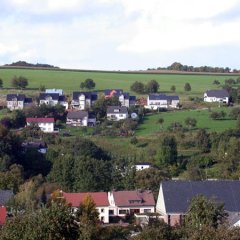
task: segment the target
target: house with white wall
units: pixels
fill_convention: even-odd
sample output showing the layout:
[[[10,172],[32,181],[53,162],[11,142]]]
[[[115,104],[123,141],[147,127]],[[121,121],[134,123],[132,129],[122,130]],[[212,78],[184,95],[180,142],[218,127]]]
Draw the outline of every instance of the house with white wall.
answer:
[[[23,94],[7,94],[6,100],[7,102],[7,108],[12,111],[15,110],[21,110],[25,108],[25,107],[32,106],[32,98],[28,98]]]
[[[165,109],[172,108],[178,108],[179,106],[180,101],[178,96],[168,96],[164,94],[149,94],[147,100],[147,105],[144,106],[145,108],[153,110],[157,110],[161,108],[167,108]]]
[[[27,126],[36,125],[41,129],[41,131],[45,132],[46,133],[50,133],[54,132],[54,118],[26,118],[26,120]]]
[[[98,97],[97,93],[95,92],[73,92],[72,100],[71,105],[72,108],[75,109],[82,110],[86,110],[87,108],[91,108],[93,104],[97,101]]]
[[[229,98],[230,96],[227,90],[223,89],[219,90],[207,90],[204,94],[204,102],[217,102],[222,103],[229,104]]]
[[[44,105],[55,106],[58,104],[59,104],[65,107],[65,109],[68,109],[68,103],[65,99],[65,96],[61,95],[58,94],[60,93],[40,93],[39,98],[39,105],[46,104]]]
[[[79,110],[81,111],[74,111],[68,112],[66,122],[67,125],[74,126],[95,126],[96,124],[96,118],[95,114],[91,113],[90,113],[87,111],[83,111]]]
[[[104,223],[109,223],[109,207],[108,194],[105,192],[95,192],[75,193],[70,193],[62,192],[63,196],[66,201],[66,203],[71,205],[76,211],[77,209],[87,196],[88,195],[90,195],[96,205],[96,209],[98,210],[99,214],[99,220]]]
[[[108,106],[107,109],[107,119],[111,121],[116,121],[123,120],[128,118],[128,110],[126,106]]]
[[[171,180],[172,181],[161,181],[160,188],[156,208],[156,212],[161,215],[165,222],[172,226],[177,225],[182,223],[190,205],[192,199],[197,196],[202,195],[211,200],[219,202],[224,204],[224,208],[228,215],[229,224],[233,225],[238,224],[240,212],[240,181],[228,180],[217,180],[195,181],[185,181],[179,180],[175,181]]]

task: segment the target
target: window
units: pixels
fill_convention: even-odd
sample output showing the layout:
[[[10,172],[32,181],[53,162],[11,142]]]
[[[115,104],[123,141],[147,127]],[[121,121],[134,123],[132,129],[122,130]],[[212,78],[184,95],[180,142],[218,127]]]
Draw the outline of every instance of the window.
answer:
[[[104,213],[104,209],[102,207],[101,212],[102,213]]]
[[[104,222],[104,217],[101,217],[101,221]]]
[[[119,214],[126,214],[127,212],[127,210],[119,210]]]
[[[109,215],[113,215],[114,214],[114,210],[109,210]]]

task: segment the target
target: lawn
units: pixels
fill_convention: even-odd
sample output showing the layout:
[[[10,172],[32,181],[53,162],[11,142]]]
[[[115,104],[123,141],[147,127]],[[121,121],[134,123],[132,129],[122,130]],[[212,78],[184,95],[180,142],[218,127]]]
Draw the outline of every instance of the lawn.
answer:
[[[215,108],[211,110],[218,111],[222,110],[226,112],[226,119],[222,120],[213,120],[209,117],[210,113],[208,109],[198,110],[192,110],[180,111],[182,110],[174,111],[164,112],[156,114],[150,115],[145,116],[143,124],[139,125],[139,126],[136,132],[136,136],[144,136],[165,130],[169,127],[171,123],[176,122],[180,122],[185,128],[186,126],[184,121],[188,117],[194,118],[197,120],[197,124],[196,128],[204,128],[210,131],[214,131],[219,132],[229,129],[235,128],[236,120],[228,119],[228,114],[232,108],[220,107],[222,108]],[[160,118],[164,118],[164,122],[162,126],[156,121]]]
[[[202,96],[207,89],[213,89],[218,88],[211,83],[217,78],[222,84],[226,78],[236,78],[237,76],[230,75],[222,76],[207,75],[171,74],[155,74],[151,73],[147,74],[139,73],[124,73],[118,72],[114,73],[98,72],[63,71],[53,70],[43,70],[21,69],[0,69],[0,76],[3,80],[4,88],[11,88],[11,80],[14,75],[26,77],[29,81],[29,88],[33,90],[38,90],[41,84],[48,88],[59,88],[64,89],[65,93],[70,94],[74,91],[80,90],[79,86],[81,82],[88,78],[92,78],[96,83],[96,90],[99,91],[109,88],[122,89],[126,91],[130,91],[130,87],[134,81],[138,81],[146,83],[148,81],[154,79],[158,81],[160,85],[160,91],[163,92],[169,93],[172,85],[176,85],[176,93],[183,99],[187,99],[188,96]],[[184,85],[188,81],[192,87],[192,91],[187,93],[183,91]],[[11,89],[3,89],[0,93],[5,94],[11,91]]]

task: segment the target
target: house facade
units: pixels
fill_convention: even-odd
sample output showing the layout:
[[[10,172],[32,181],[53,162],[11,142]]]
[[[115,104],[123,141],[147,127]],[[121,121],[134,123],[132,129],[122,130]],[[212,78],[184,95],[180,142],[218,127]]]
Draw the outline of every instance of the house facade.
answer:
[[[147,105],[143,106],[146,108],[153,110],[157,110],[161,108],[178,108],[180,103],[179,98],[178,96],[168,96],[164,94],[149,94],[147,100]]]
[[[41,130],[42,131],[47,133],[51,133],[54,132],[54,118],[26,118],[27,127],[28,126],[33,125],[37,125]]]
[[[136,104],[136,97],[134,96],[130,96],[129,93],[123,92],[123,90],[121,89],[107,89],[104,91],[105,97],[106,98],[108,98],[117,97],[119,101],[121,104],[121,106],[126,106],[128,109],[131,105],[132,106]]]
[[[156,212],[160,214],[162,218],[167,223],[172,226],[182,223],[186,214],[192,199],[198,195],[202,195],[212,200],[220,203],[224,203],[224,209],[229,213],[228,220],[232,225],[236,224],[239,219],[240,209],[240,181],[227,180],[199,181],[183,181],[180,180],[176,181],[161,181],[160,188],[156,208]]]
[[[65,101],[65,96],[61,95],[58,93],[40,93],[39,98],[39,105],[46,104],[44,105],[55,106],[58,104],[59,104],[65,107],[65,109],[68,109],[68,103],[69,102]]]
[[[136,190],[132,191],[116,191],[108,192],[108,197],[110,205],[109,208],[109,216],[114,218],[115,217],[123,217],[123,218],[128,214],[141,214],[154,213],[155,211],[155,201],[152,192],[147,190]]]
[[[209,90],[204,93],[204,102],[217,102],[222,103],[229,104],[229,99],[230,95],[229,94],[226,90],[222,89],[223,90]]]
[[[109,106],[107,109],[107,119],[111,121],[116,121],[123,120],[128,118],[128,110],[126,106]]]
[[[7,108],[12,111],[15,110],[22,110],[24,108],[32,105],[32,99],[30,98],[25,98],[27,97],[23,94],[7,94],[6,100],[7,102]]]
[[[89,111],[76,111],[72,112],[68,112],[67,117],[66,123],[67,125],[76,126],[95,126],[96,122],[96,116],[92,113],[87,112]]]
[[[71,103],[71,107],[74,109],[82,110],[86,110],[88,108],[92,107],[92,106],[98,98],[97,93],[93,92],[73,92],[72,102]]]
[[[109,205],[108,196],[106,192],[97,192],[77,193],[70,193],[62,192],[63,196],[66,201],[66,203],[71,205],[75,210],[76,211],[77,209],[84,200],[88,194],[89,195],[90,195],[96,205],[96,209],[98,210],[99,214],[99,220],[104,223],[109,223]]]

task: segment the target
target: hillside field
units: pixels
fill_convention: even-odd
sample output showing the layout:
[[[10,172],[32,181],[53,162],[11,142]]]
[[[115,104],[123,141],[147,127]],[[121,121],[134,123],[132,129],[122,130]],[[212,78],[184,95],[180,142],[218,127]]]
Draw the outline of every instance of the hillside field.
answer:
[[[158,81],[160,85],[160,92],[170,93],[170,89],[172,85],[176,86],[176,94],[178,94],[183,101],[190,96],[195,96],[202,97],[204,92],[208,89],[216,89],[218,86],[211,84],[215,79],[219,80],[222,84],[224,80],[231,77],[236,79],[237,75],[217,75],[209,74],[211,75],[187,74],[169,74],[139,73],[103,72],[69,71],[49,70],[17,69],[10,69],[0,68],[0,77],[3,81],[5,89],[1,90],[0,94],[5,94],[11,91],[11,79],[15,76],[25,76],[29,81],[28,90],[25,90],[27,94],[32,94],[34,90],[39,91],[39,87],[43,85],[47,88],[59,88],[64,90],[66,94],[70,94],[74,91],[80,90],[80,83],[86,79],[91,78],[96,82],[96,86],[95,90],[100,91],[108,88],[113,89],[121,89],[130,92],[130,87],[134,81],[139,81],[145,83],[150,80],[154,79]],[[183,90],[185,82],[189,82],[192,88],[192,91],[187,93]]]

